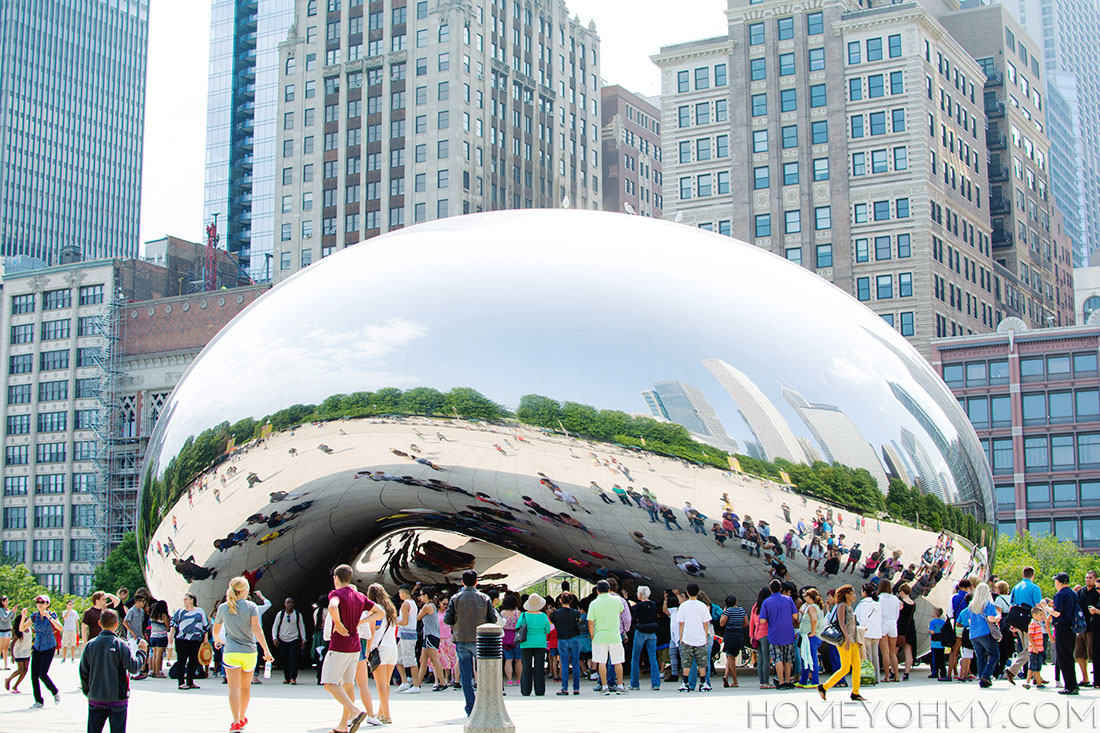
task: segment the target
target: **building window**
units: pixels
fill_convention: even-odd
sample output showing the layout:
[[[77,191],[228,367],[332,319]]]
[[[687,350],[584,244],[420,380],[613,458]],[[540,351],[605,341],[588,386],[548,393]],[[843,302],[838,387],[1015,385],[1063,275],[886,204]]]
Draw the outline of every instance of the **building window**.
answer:
[[[798,144],[797,125],[789,125],[781,128],[781,147],[785,149],[797,148]]]
[[[771,219],[770,214],[757,214],[754,218],[754,237],[769,237],[771,234]]]
[[[799,169],[797,160],[789,162],[783,163],[783,185],[797,185],[799,181]]]
[[[753,153],[760,153],[768,151],[768,130],[764,129],[765,130],[754,130],[752,135],[753,139]]]
[[[704,90],[710,87],[710,67],[699,67],[694,70],[694,81],[696,90]]]
[[[754,23],[749,25],[748,29],[749,35],[749,45],[752,46],[764,44],[765,40],[765,27],[764,23]]]
[[[875,74],[867,77],[867,94],[868,98],[878,98],[885,96],[885,89],[884,78],[882,74]]]
[[[790,210],[784,212],[784,234],[796,234],[801,232],[801,210]]]
[[[47,506],[34,506],[34,528],[38,529],[45,528],[52,529],[64,527],[64,507],[61,505],[49,505]]]
[[[751,96],[752,117],[767,116],[767,94],[755,94]]]
[[[770,185],[770,171],[769,166],[760,166],[753,169],[754,176],[753,177],[754,184],[753,185],[754,190],[767,189]]]
[[[869,243],[867,239],[855,239],[855,262],[860,263],[869,261]]]
[[[857,296],[858,300],[865,302],[870,300],[870,279],[867,277],[857,278]]]
[[[692,184],[691,177],[682,177],[679,179],[680,189],[680,200],[689,200],[692,196]]]
[[[876,298],[880,300],[893,298],[893,277],[890,275],[879,275],[876,279]]]
[[[806,14],[807,36],[820,35],[824,33],[823,12],[814,12]]]
[[[71,290],[67,289],[58,289],[60,290],[46,291],[43,295],[43,310],[48,310],[66,308],[71,307]]]
[[[810,71],[817,71],[825,69],[825,52],[823,48],[812,48],[808,50],[808,66]]]
[[[795,74],[795,55],[792,51],[791,53],[784,53],[779,55],[779,76],[790,76]]]
[[[831,229],[831,206],[823,206],[814,208],[815,216],[815,230],[826,230]]]
[[[896,200],[896,214],[897,218],[908,218],[910,214],[909,205],[909,198],[900,198]]]
[[[810,104],[811,108],[818,108],[825,107],[827,103],[826,85],[823,84],[810,85]]]
[[[794,39],[794,19],[790,17],[785,18],[781,18],[777,20],[777,27],[778,41]]]
[[[828,129],[827,122],[823,120],[819,121],[814,121],[811,125],[811,142],[815,145],[828,143]]]
[[[797,94],[795,89],[785,89],[780,91],[781,112],[789,112],[797,110]]]
[[[850,41],[847,46],[848,65],[853,65],[861,63],[861,45],[859,41]]]
[[[820,269],[825,268],[832,267],[832,248],[831,244],[822,244],[816,246],[816,268]]]
[[[1024,437],[1024,454],[1025,472],[1047,471],[1049,467],[1049,461],[1048,444],[1046,436]]]
[[[766,79],[766,58],[755,58],[750,60],[750,79],[753,81],[757,81]]]
[[[914,312],[902,312],[900,315],[900,330],[902,336],[911,337],[915,335],[914,318]]]
[[[913,286],[912,273],[900,273],[898,276],[898,297],[912,297],[913,293]]]
[[[813,177],[814,181],[822,181],[829,180],[829,158],[819,158],[813,160]]]
[[[31,313],[35,311],[35,294],[26,294],[11,297],[11,311],[12,315]]]
[[[785,249],[784,255],[786,259],[800,265],[802,264],[802,251],[801,247],[790,247]]]
[[[862,91],[862,78],[858,77],[849,79],[849,101],[856,101],[861,100],[863,96]]]
[[[890,58],[899,58],[902,54],[901,34],[898,34],[888,36],[888,52]]]
[[[875,221],[890,220],[890,202],[888,201],[877,201],[873,203],[873,217]]]
[[[719,87],[726,86],[727,82],[727,68],[726,64],[718,64],[714,66],[714,86]]]
[[[862,115],[854,115],[850,118],[851,136],[854,139],[862,138],[864,135],[864,119]]]

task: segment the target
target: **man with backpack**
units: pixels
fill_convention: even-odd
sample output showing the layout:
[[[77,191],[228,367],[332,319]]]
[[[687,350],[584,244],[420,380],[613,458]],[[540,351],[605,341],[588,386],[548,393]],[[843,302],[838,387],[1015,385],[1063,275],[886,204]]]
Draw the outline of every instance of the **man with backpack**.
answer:
[[[143,637],[137,643],[137,651],[132,653],[129,645],[116,636],[119,619],[118,615],[113,609],[104,609],[99,619],[100,633],[86,644],[80,661],[79,672],[82,690],[89,702],[88,733],[100,733],[106,723],[110,721],[112,731],[125,731],[129,691],[129,676],[141,670],[146,661],[148,645]]]
[[[284,684],[296,685],[299,656],[300,651],[304,651],[306,640],[304,621],[301,614],[295,610],[293,598],[285,598],[284,607],[275,617],[271,632],[272,640],[276,650],[280,664],[283,670]]]
[[[1058,694],[1071,695],[1079,694],[1074,661],[1074,650],[1078,628],[1083,626],[1084,617],[1079,608],[1077,595],[1069,585],[1070,579],[1067,573],[1061,572],[1054,576],[1056,591],[1051,612],[1055,633],[1056,663],[1063,680],[1063,688]]]

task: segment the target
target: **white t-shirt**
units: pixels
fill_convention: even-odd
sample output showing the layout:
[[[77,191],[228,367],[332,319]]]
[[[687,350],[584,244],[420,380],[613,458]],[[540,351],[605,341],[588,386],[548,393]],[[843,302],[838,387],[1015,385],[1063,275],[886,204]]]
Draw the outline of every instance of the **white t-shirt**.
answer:
[[[669,608],[671,642],[678,645],[679,641],[679,632],[678,617],[679,607]]]
[[[77,626],[80,616],[78,612],[74,609],[66,609],[61,615],[64,622],[63,629],[64,632],[74,632],[77,630]]]
[[[704,646],[708,642],[711,617],[710,609],[699,600],[690,599],[679,606],[677,625],[684,624],[680,641],[684,644],[690,646]]]
[[[406,613],[407,623],[399,625],[399,634],[416,639],[417,619],[418,612],[416,603],[411,598],[402,602],[402,611]],[[399,619],[401,616],[401,612],[399,612]]]
[[[397,648],[397,640],[393,628],[390,627],[387,621],[383,618],[378,627],[371,636],[371,649],[386,647],[393,648]]]
[[[901,602],[899,598],[891,593],[884,593],[879,596],[879,604],[882,617],[882,625],[883,635],[887,635],[887,631],[897,636],[897,625],[901,608]]]
[[[858,603],[855,610],[857,625],[865,630],[865,636],[869,639],[878,639],[882,637],[882,616],[881,607],[878,601],[874,601],[869,598],[863,598]]]

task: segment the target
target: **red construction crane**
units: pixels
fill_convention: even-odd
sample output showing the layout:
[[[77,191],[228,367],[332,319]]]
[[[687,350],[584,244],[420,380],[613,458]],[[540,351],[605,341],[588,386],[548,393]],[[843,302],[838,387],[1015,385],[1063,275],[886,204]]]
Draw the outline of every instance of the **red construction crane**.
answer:
[[[205,255],[204,272],[204,291],[213,291],[217,289],[217,247],[219,240],[219,236],[217,230],[217,213],[215,213],[213,222],[206,227],[206,235],[207,247]]]

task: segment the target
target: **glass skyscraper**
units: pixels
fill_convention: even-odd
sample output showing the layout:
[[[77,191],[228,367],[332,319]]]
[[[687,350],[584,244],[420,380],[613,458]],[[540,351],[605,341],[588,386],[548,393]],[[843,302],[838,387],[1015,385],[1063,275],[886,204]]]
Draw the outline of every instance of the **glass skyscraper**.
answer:
[[[138,245],[147,57],[149,0],[3,0],[0,4],[0,248],[4,256],[29,255],[55,265],[63,248],[78,247],[86,259],[138,256]]]
[[[256,280],[270,279],[273,229],[279,77],[277,45],[284,39],[294,18],[294,0],[214,0],[212,9],[208,98],[204,209],[205,225],[217,214],[222,246],[239,256],[242,269]]]

